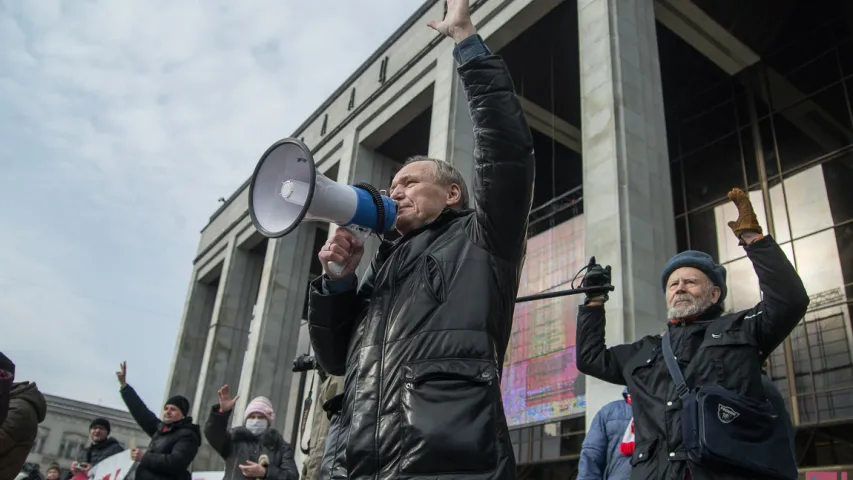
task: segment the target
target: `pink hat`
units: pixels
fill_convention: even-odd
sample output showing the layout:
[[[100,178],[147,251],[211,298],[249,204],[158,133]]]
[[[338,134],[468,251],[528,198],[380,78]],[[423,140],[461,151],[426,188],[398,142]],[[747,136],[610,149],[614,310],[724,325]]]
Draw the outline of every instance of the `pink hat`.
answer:
[[[275,414],[271,402],[266,397],[260,396],[252,400],[248,405],[244,413],[244,424],[249,416],[254,413],[258,413],[262,415],[271,423],[275,420]]]

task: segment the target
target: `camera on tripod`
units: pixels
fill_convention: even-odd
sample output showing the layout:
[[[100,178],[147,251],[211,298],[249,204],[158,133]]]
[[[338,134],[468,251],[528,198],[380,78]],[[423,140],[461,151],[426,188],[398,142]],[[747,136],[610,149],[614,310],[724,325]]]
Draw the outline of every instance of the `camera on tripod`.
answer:
[[[305,372],[316,369],[317,365],[314,356],[306,353],[299,355],[294,359],[293,363],[293,367],[292,371],[300,373]]]

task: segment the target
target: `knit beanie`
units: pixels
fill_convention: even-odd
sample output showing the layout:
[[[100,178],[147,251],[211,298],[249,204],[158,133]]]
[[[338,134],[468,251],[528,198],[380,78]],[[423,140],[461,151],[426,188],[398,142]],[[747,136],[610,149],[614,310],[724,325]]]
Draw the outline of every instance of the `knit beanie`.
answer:
[[[269,399],[265,397],[261,396],[252,400],[248,405],[243,416],[244,425],[250,414],[257,413],[262,415],[271,423],[275,420],[275,415],[273,407]]]
[[[111,431],[111,427],[110,423],[107,419],[98,417],[94,419],[90,424],[89,429],[91,430],[93,427],[98,426],[102,427],[107,433],[109,435]]]
[[[712,257],[706,253],[693,250],[687,250],[677,254],[670,259],[663,270],[661,281],[663,291],[666,292],[667,287],[667,283],[671,274],[676,270],[683,267],[693,267],[703,272],[710,280],[714,285],[720,288],[721,294],[717,303],[721,304],[726,297],[727,292],[726,281],[726,271],[723,266],[714,262]]]
[[[188,414],[190,406],[188,399],[180,395],[176,395],[169,398],[165,403],[165,405],[172,405],[179,409],[184,416],[186,417]]]
[[[15,365],[7,356],[0,352],[0,370],[8,372],[14,376],[15,372]]]

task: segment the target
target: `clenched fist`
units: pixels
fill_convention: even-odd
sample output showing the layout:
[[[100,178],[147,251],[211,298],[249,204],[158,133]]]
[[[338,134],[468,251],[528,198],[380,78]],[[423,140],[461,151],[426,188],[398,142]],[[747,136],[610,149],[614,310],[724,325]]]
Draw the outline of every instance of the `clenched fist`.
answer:
[[[318,258],[323,266],[324,272],[330,279],[339,279],[354,273],[360,262],[364,251],[364,246],[362,241],[357,238],[351,231],[343,227],[339,227],[329,241],[323,246],[318,254]],[[334,263],[345,266],[339,276],[332,272],[328,265]]]
[[[738,217],[736,221],[728,222],[728,225],[734,233],[738,239],[743,240],[743,235],[750,232],[758,235],[762,235],[762,227],[759,225],[758,220],[750,200],[748,194],[739,188],[734,188],[728,194],[728,198],[734,203],[738,210]]]

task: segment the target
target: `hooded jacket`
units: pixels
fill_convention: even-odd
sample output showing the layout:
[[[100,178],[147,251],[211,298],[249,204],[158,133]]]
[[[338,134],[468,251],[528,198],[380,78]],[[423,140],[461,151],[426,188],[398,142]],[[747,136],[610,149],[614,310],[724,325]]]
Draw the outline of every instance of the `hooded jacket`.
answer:
[[[245,478],[237,465],[244,465],[250,460],[256,463],[261,463],[260,459],[265,456],[267,461],[267,480],[298,480],[299,476],[292,447],[288,444],[277,430],[270,428],[262,435],[256,436],[243,426],[233,428],[228,432],[228,428],[231,411],[224,413],[220,412],[218,404],[213,406],[205,426],[204,435],[210,445],[225,461],[224,475],[223,480],[241,480]]]
[[[623,392],[623,399],[611,402],[602,407],[596,414],[584,439],[582,447],[577,480],[628,480],[631,476],[631,456],[620,452],[620,445],[633,416],[632,408],[628,401],[628,392],[626,388]]]
[[[503,408],[500,381],[524,256],[535,169],[532,137],[508,71],[500,56],[490,54],[475,35],[456,45],[457,59],[469,48],[480,48],[485,54],[461,60],[458,71],[466,93],[473,124],[475,175],[473,189],[475,210],[445,210],[436,220],[382,245],[358,288],[336,293],[326,292],[319,277],[311,284],[308,319],[316,360],[327,373],[346,376],[339,438],[345,442],[345,468],[349,479],[425,478],[514,479],[516,466]]]
[[[667,323],[673,351],[683,372],[688,388],[717,385],[757,401],[767,401],[761,370],[763,361],[788,336],[805,314],[810,301],[801,280],[786,254],[769,234],[745,247],[746,253],[753,264],[764,299],[751,309],[724,315],[720,304],[713,306],[694,320]],[[753,473],[727,466],[715,468],[699,465],[689,460],[683,442],[681,423],[682,406],[662,355],[662,335],[646,336],[635,343],[605,347],[605,306],[580,306],[578,315],[577,336],[577,366],[580,371],[610,383],[626,385],[631,393],[636,433],[632,479],[684,480],[688,468],[693,480],[746,480],[755,478]]]
[[[9,404],[7,416],[0,427],[0,479],[8,479],[15,478],[19,473],[33,447],[38,434],[38,425],[45,420],[47,407],[44,397],[33,382],[22,382],[12,384],[9,394]]]
[[[151,439],[141,461],[137,462],[135,480],[189,480],[191,475],[189,470],[201,444],[201,433],[198,425],[192,424],[192,417],[188,416],[181,420],[167,424],[163,422],[151,411],[147,407],[139,397],[133,388],[128,385],[121,389],[121,395],[132,416],[140,427]]]

